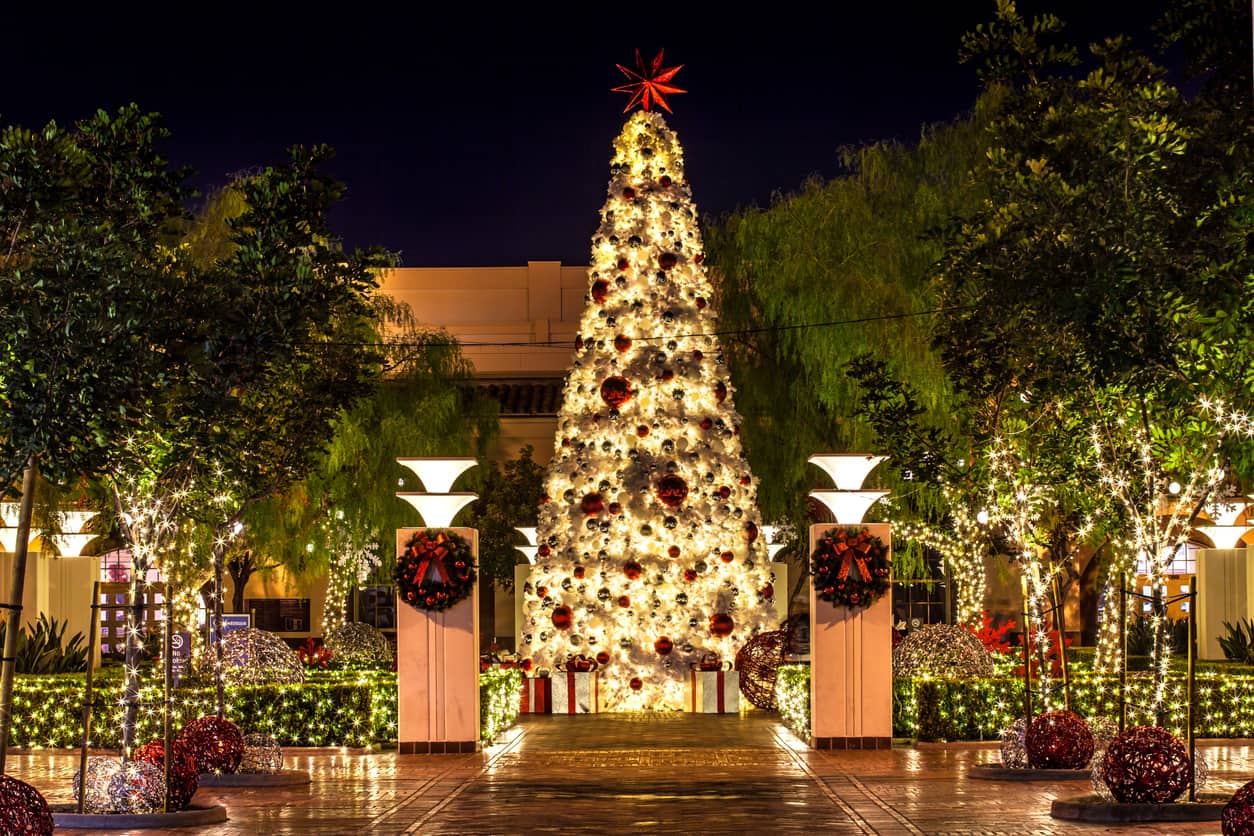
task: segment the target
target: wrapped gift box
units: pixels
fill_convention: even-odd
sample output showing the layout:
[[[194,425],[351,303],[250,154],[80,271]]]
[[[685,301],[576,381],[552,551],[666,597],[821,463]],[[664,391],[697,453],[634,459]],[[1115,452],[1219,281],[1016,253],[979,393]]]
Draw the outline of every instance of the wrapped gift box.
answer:
[[[599,685],[598,674],[594,671],[555,671],[551,679],[552,713],[580,714],[585,713],[597,713],[599,709]]]
[[[551,713],[552,695],[551,679],[544,677],[524,676],[520,707],[520,713]]]
[[[689,685],[689,711],[697,713],[739,713],[739,677],[737,670],[717,670],[713,671],[691,670]]]

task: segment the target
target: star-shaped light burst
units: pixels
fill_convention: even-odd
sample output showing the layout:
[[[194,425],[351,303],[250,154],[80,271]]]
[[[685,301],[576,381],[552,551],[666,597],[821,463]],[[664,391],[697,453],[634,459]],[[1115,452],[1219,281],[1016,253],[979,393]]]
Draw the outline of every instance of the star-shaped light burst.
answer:
[[[618,69],[632,81],[627,84],[611,89],[615,92],[626,92],[633,96],[623,111],[628,112],[638,104],[647,112],[651,106],[654,102],[660,107],[668,112],[672,112],[665,99],[665,95],[684,93],[686,90],[668,84],[684,65],[662,69],[664,50],[661,50],[647,67],[637,48],[636,53],[636,71],[617,63]]]

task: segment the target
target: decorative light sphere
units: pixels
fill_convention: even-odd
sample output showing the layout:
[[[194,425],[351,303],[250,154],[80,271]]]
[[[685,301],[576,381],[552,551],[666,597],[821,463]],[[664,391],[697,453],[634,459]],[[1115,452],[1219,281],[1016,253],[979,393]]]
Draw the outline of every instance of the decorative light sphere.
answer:
[[[282,768],[282,752],[280,746],[272,736],[261,734],[249,734],[244,737],[244,750],[239,769],[239,773],[258,774],[267,774],[279,772]]]
[[[991,655],[977,636],[962,626],[949,624],[929,624],[909,633],[892,652],[894,677],[908,677],[926,675],[949,678],[972,678],[989,677],[994,674],[994,663]]]
[[[1175,800],[1186,788],[1189,780],[1188,753],[1183,743],[1164,729],[1152,726],[1137,726],[1125,730],[1112,741],[1107,748],[1103,764],[1103,777],[1114,798],[1122,803],[1167,803]]]
[[[1037,769],[1082,769],[1088,765],[1093,753],[1093,738],[1087,723],[1074,712],[1063,710],[1044,712],[1034,718],[1025,733],[1025,746],[1030,766]]]
[[[1095,717],[1087,719],[1088,724],[1093,737],[1094,753],[1103,752],[1119,732],[1117,721],[1108,717]]]
[[[178,739],[193,756],[198,774],[232,774],[238,770],[244,748],[244,738],[238,727],[230,721],[213,716],[205,716],[192,721],[185,726]]]
[[[1222,832],[1223,836],[1254,836],[1254,781],[1250,781],[1237,790],[1224,807],[1221,814]]]
[[[230,685],[287,684],[305,682],[305,672],[298,656],[284,641],[275,634],[254,628],[244,628],[226,632],[222,637],[222,673],[224,681]],[[213,655],[211,646],[200,658],[199,666],[202,672],[212,673]]]
[[[338,626],[327,632],[324,641],[324,646],[331,654],[331,665],[336,668],[345,669],[359,669],[386,670],[391,668],[394,656],[393,646],[385,634],[372,625],[359,622],[350,622]]]
[[[86,796],[83,800],[85,813],[110,813],[114,811],[109,793],[110,782],[120,769],[122,765],[120,758],[101,756],[92,756],[87,759],[85,783],[81,771],[75,773],[73,780],[73,788],[75,800],[80,798],[86,784]]]
[[[180,742],[176,740],[171,742],[171,764],[167,788],[170,811],[176,811],[184,809],[188,806],[198,787],[199,774],[195,760],[190,751]],[[165,748],[163,741],[155,740],[138,747],[131,759],[135,762],[146,762],[156,765],[164,775]],[[115,783],[122,773],[114,779]]]
[[[778,710],[776,683],[779,669],[790,640],[790,630],[775,630],[761,633],[748,640],[736,654],[735,667],[739,674],[739,685],[741,693],[755,707],[765,710]]]
[[[1021,717],[1016,719],[1013,723],[1001,732],[1000,739],[1000,752],[1002,765],[1006,768],[1013,769],[1028,769],[1028,759],[1025,744],[1025,734],[1027,725],[1025,719]]]
[[[149,814],[163,811],[165,806],[164,777],[164,767],[147,761],[131,761],[119,767],[112,775],[107,790],[108,812],[126,814]],[[172,801],[171,808],[179,810]]]
[[[7,775],[0,775],[0,833],[22,836],[53,836],[54,825],[50,809],[42,794],[32,786]]]

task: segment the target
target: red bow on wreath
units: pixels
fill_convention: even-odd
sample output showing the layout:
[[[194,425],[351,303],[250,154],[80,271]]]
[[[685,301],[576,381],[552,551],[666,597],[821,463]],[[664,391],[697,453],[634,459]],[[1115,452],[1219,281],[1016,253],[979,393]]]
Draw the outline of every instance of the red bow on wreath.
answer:
[[[870,550],[871,546],[859,535],[858,541],[853,544],[843,541],[834,544],[834,549],[841,558],[841,565],[837,575],[838,579],[845,580],[848,576],[853,565],[857,565],[862,580],[870,580],[872,576],[865,556]]]
[[[434,564],[441,583],[446,584],[452,583],[444,563],[444,559],[448,553],[448,549],[441,545],[448,540],[446,533],[439,532],[434,542],[424,538],[421,543],[409,546],[410,557],[421,557],[421,561],[415,571],[413,583],[419,586],[424,582],[431,567]]]

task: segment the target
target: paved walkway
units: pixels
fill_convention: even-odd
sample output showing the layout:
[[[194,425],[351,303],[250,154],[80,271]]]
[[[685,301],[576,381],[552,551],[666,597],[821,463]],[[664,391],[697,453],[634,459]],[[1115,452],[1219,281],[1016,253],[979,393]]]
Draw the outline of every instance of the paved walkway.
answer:
[[[285,767],[310,770],[311,786],[285,789],[200,789],[197,803],[219,799],[229,808],[230,822],[199,831],[230,836],[246,834],[470,834],[639,832],[644,833],[735,833],[926,834],[938,836],[1000,836],[1004,834],[1218,834],[1218,823],[1111,826],[1060,822],[1049,817],[1050,800],[1089,793],[1088,782],[1031,783],[975,781],[965,777],[970,765],[996,759],[996,751],[973,746],[906,748],[860,752],[808,751],[770,716],[667,715],[529,716],[500,743],[474,755],[400,756],[394,753],[363,754],[325,749],[289,750]],[[69,801],[76,756],[60,751],[10,756],[10,773],[39,787],[52,802]],[[1211,766],[1213,790],[1230,792],[1254,776],[1254,747],[1231,743],[1199,747]],[[187,835],[188,830],[137,831]]]

